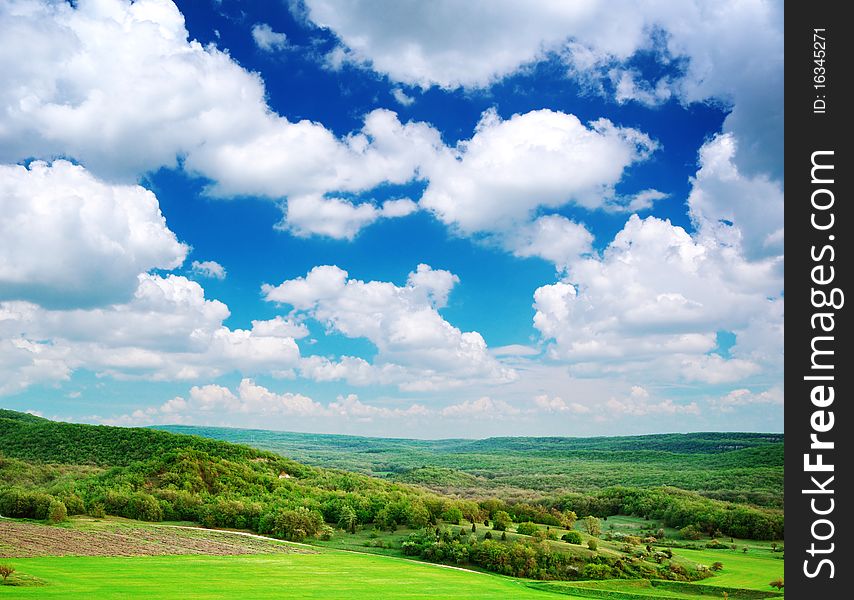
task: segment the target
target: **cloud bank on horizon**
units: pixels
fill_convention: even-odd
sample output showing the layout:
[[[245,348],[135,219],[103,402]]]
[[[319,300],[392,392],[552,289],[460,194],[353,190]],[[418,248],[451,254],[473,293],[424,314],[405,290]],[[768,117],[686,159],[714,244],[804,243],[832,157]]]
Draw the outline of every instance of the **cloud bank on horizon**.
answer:
[[[264,7],[222,2],[13,0],[0,5],[0,73],[0,397],[4,406],[70,419],[120,424],[189,423],[424,437],[518,434],[610,434],[722,429],[782,430],[783,225],[782,148],[782,1],[606,2],[394,2],[379,14],[372,3],[311,0]]]

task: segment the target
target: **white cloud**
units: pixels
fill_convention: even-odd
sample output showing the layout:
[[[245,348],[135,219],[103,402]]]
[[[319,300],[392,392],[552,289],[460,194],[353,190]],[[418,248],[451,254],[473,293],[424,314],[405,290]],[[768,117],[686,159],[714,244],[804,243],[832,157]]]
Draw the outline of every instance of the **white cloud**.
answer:
[[[314,267],[306,276],[286,281],[277,286],[266,285],[261,289],[268,301],[292,305],[296,311],[316,320],[332,330],[352,338],[366,338],[377,347],[378,352],[374,367],[390,369],[405,368],[409,374],[408,380],[399,384],[409,389],[426,389],[475,380],[495,383],[511,380],[515,375],[513,371],[502,366],[488,353],[485,341],[478,332],[462,332],[442,318],[438,311],[446,302],[451,289],[458,280],[454,274],[422,265],[409,275],[405,286],[400,287],[388,282],[349,279],[347,272],[335,266]]]
[[[270,320],[252,320],[252,333],[259,336],[300,339],[309,336],[309,331],[305,324],[281,316],[277,316]]]
[[[699,406],[694,402],[687,404],[678,404],[669,399],[665,399],[658,402],[651,400],[647,390],[639,386],[633,386],[629,397],[619,398],[611,398],[606,402],[604,407],[609,415],[641,417],[652,414],[676,415],[681,414],[700,415]]]
[[[203,290],[198,284],[183,277],[172,275],[165,277],[143,274],[138,276],[138,287],[130,302],[89,309],[47,309],[22,301],[0,302],[0,353],[4,358],[3,372],[16,386],[3,386],[3,392],[20,390],[36,383],[66,380],[74,370],[86,368],[97,373],[122,379],[189,380],[216,376],[236,370],[245,373],[266,372],[283,373],[299,364],[299,350],[293,338],[285,333],[299,333],[299,328],[284,320],[261,322],[252,330],[230,329],[222,324],[229,315],[228,307],[218,301],[205,299]]]
[[[550,356],[571,362],[579,374],[639,372],[648,377],[671,377],[678,372],[684,379],[714,382],[737,380],[766,369],[777,370],[781,353],[772,332],[763,333],[763,343],[751,348],[752,331],[765,328],[782,309],[782,277],[775,260],[749,263],[732,248],[693,238],[681,228],[653,217],[642,220],[633,215],[600,257],[590,257],[572,263],[564,280],[536,289],[534,325],[551,344]],[[716,331],[734,331],[738,341],[730,359],[707,355],[716,348]]]
[[[128,426],[138,425],[191,423],[198,424],[232,424],[235,419],[242,421],[263,418],[267,424],[271,419],[282,424],[299,420],[338,420],[363,422],[378,419],[404,419],[421,417],[430,413],[427,408],[416,403],[404,408],[391,408],[362,403],[356,395],[338,396],[336,400],[324,405],[303,394],[288,392],[279,393],[257,384],[251,379],[243,378],[234,391],[224,386],[213,384],[191,387],[188,398],[177,396],[156,407],[137,410],[131,413],[108,418],[94,417],[99,423]]]
[[[435,85],[445,88],[482,88],[533,63],[556,53],[567,63],[570,74],[603,90],[606,81],[618,103],[633,100],[652,106],[673,97],[685,103],[715,100],[734,106],[724,125],[724,131],[735,133],[743,145],[737,159],[740,168],[751,174],[765,170],[779,177],[782,171],[783,10],[780,1],[760,2],[698,0],[679,2],[596,1],[577,3],[491,1],[469,2],[463,7],[451,0],[426,4],[413,0],[397,2],[385,9],[382,19],[377,19],[365,1],[306,0],[310,20],[335,32],[344,46],[335,50],[339,64],[345,61],[370,67],[396,81],[425,88]],[[674,67],[671,75],[647,82],[628,62],[638,51],[650,53],[663,65]]]
[[[493,400],[492,398],[484,396],[476,400],[466,400],[461,403],[447,406],[439,412],[440,416],[447,418],[457,418],[474,417],[484,419],[502,419],[518,415],[522,412],[519,409],[502,400]]]
[[[264,85],[260,76],[242,69],[226,52],[188,40],[183,17],[172,2],[108,0],[70,4],[22,0],[0,8],[0,29],[15,52],[0,53],[0,72],[4,73],[4,85],[0,93],[0,162],[13,163],[28,157],[72,156],[101,178],[135,181],[140,174],[163,166],[176,167],[178,155],[187,171],[212,179],[208,193],[220,196],[258,195],[321,209],[326,194],[367,191],[384,182],[405,183],[417,175],[418,168],[443,148],[438,132],[424,123],[401,124],[393,112],[378,109],[366,116],[363,129],[340,139],[322,125],[305,120],[294,123],[272,112],[266,103]],[[353,211],[336,204],[333,217],[345,222],[328,231],[304,215],[292,227],[295,231],[352,238],[353,230],[380,217],[402,216],[402,204],[380,209],[369,203]]]
[[[771,404],[782,405],[784,400],[783,388],[779,387],[773,387],[758,393],[745,388],[741,388],[733,390],[718,400],[713,402],[722,412],[730,412],[739,407],[758,404],[763,405]]]
[[[411,106],[415,102],[414,98],[408,95],[400,88],[392,88],[392,95],[397,102],[403,106]]]
[[[506,346],[494,347],[489,350],[495,356],[532,356],[540,354],[541,350],[529,346],[518,344],[511,344]]]
[[[455,156],[441,156],[427,169],[430,181],[420,204],[430,210],[443,222],[464,233],[507,231],[518,224],[527,222],[537,208],[555,208],[572,203],[590,209],[599,208],[614,196],[614,187],[627,167],[646,158],[658,145],[644,134],[634,129],[618,127],[604,118],[585,126],[573,115],[543,109],[503,120],[492,110],[484,113],[473,137],[459,144]]]
[[[551,397],[544,394],[534,397],[534,405],[537,410],[547,413],[565,413],[570,412],[576,414],[587,414],[591,412],[590,407],[577,402],[567,402],[558,396]]]
[[[288,45],[286,34],[273,31],[270,25],[266,23],[257,23],[252,28],[251,33],[254,41],[258,48],[266,52],[271,52],[286,49]]]
[[[504,237],[504,244],[517,256],[524,257],[537,256],[552,262],[561,270],[566,269],[569,264],[581,256],[592,252],[593,235],[583,226],[559,215],[547,215],[539,218],[531,223],[519,226]]]
[[[714,238],[720,242],[739,246],[747,258],[752,260],[783,255],[784,234],[782,186],[762,175],[748,177],[739,172],[733,161],[737,146],[736,139],[730,134],[723,134],[706,143],[700,150],[700,168],[692,181],[692,190],[688,200],[692,220],[702,235]]]
[[[191,268],[193,272],[204,277],[212,278],[221,280],[225,279],[227,273],[224,267],[220,264],[214,261],[192,261]]]
[[[26,167],[18,165],[0,165],[0,276],[0,300],[18,299],[31,301],[54,307],[92,306],[100,303],[124,301],[130,298],[137,287],[137,274],[154,268],[173,269],[182,263],[188,251],[168,228],[154,194],[137,185],[112,185],[97,179],[84,168],[58,159],[52,164],[36,161]]]

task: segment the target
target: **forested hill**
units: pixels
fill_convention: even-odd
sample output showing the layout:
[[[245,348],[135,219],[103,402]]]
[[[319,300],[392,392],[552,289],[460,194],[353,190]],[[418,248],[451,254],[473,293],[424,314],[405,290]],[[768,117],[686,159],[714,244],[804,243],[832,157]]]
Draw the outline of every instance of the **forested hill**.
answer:
[[[438,492],[471,496],[498,495],[506,497],[523,497],[533,492],[552,495],[568,492],[594,493],[609,486],[627,486],[645,488],[672,486],[701,493],[705,497],[779,508],[783,506],[784,437],[776,433],[702,433],[582,438],[551,437],[426,440],[376,438],[209,427],[171,426],[163,429],[230,441],[276,452],[306,464],[343,469],[425,486]]]
[[[143,461],[177,448],[198,450],[217,457],[231,460],[250,459],[270,454],[253,448],[193,435],[181,435],[153,429],[87,425],[57,422],[29,414],[0,409],[0,455],[45,463],[52,463],[105,466],[125,466],[138,461]]]
[[[210,526],[246,528],[295,540],[328,533],[331,526],[349,529],[365,525],[388,529],[404,525],[418,529],[444,521],[458,524],[463,517],[474,524],[504,512],[516,523],[531,521],[547,525],[560,525],[571,514],[601,516],[623,514],[660,519],[669,527],[682,528],[691,525],[706,531],[748,539],[780,539],[783,534],[783,513],[779,510],[738,505],[667,487],[594,486],[587,492],[544,495],[527,486],[524,497],[506,495],[498,489],[486,494],[477,491],[466,498],[444,496],[407,483],[339,470],[303,464],[281,454],[216,440],[155,430],[62,423],[4,410],[0,414],[0,515],[42,519],[58,514],[113,515],[146,520],[190,520]],[[549,466],[566,470],[565,460],[530,463],[514,454],[454,454],[478,462],[489,456],[520,484],[548,475],[542,470]],[[593,462],[593,469],[585,462],[569,464],[583,477],[602,472],[603,463]],[[643,462],[625,461],[617,475],[623,477],[643,469]],[[754,478],[764,472],[772,477],[776,468],[755,466],[742,473]],[[730,483],[734,469],[726,467],[709,475]],[[424,477],[444,477],[446,473],[425,471]],[[479,474],[462,480],[484,480]],[[747,453],[762,447],[733,451]],[[408,481],[423,484],[414,475]],[[675,470],[670,478],[682,477]],[[710,454],[717,458],[728,454]]]

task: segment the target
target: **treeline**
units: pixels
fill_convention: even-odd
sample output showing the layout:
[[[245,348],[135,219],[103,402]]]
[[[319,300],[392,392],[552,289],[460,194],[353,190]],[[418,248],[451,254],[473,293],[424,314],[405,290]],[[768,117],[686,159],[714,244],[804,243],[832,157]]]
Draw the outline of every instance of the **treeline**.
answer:
[[[614,557],[592,552],[587,556],[556,551],[546,542],[531,540],[503,542],[467,533],[461,528],[456,534],[446,529],[427,529],[409,535],[401,546],[404,554],[420,557],[433,562],[474,565],[490,571],[509,576],[545,580],[603,579],[624,578],[649,578],[686,581],[706,577],[706,573],[686,570],[681,564],[667,560],[656,566],[635,556]]]

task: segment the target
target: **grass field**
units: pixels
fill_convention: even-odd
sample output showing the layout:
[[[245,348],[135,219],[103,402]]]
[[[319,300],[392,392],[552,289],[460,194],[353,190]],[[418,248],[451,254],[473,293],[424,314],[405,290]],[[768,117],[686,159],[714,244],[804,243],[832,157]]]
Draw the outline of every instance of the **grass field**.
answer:
[[[0,586],[0,598],[28,598],[35,599],[76,598],[120,599],[133,598],[159,599],[163,598],[198,599],[231,597],[245,599],[313,599],[346,598],[350,600],[368,599],[455,598],[483,599],[516,598],[543,598],[543,593],[525,587],[523,582],[507,578],[446,568],[387,557],[332,551],[315,554],[217,557],[201,556],[138,557],[69,557],[17,559],[8,561],[23,575],[40,578],[46,585],[35,587]]]

